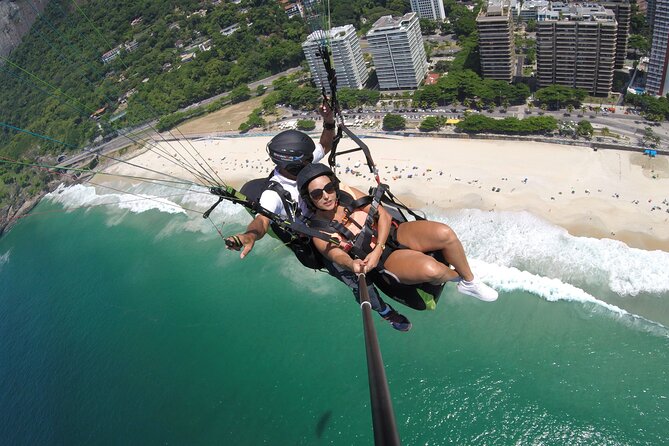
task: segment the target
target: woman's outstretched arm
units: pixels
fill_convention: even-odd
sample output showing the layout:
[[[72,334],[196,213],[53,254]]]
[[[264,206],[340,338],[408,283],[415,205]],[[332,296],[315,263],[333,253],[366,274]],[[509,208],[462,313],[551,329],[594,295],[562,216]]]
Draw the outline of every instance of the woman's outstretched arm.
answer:
[[[365,272],[365,266],[366,262],[363,260],[353,259],[343,250],[333,244],[317,238],[313,238],[313,243],[320,253],[333,262],[355,273],[361,273]]]

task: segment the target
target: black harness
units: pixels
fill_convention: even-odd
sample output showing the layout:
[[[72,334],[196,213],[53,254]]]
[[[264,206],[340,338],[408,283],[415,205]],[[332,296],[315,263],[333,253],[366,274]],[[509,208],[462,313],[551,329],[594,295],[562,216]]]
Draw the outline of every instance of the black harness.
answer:
[[[341,242],[338,246],[354,258],[363,259],[371,252],[371,244],[373,239],[379,235],[374,226],[378,219],[378,208],[387,192],[387,186],[382,184],[372,190],[373,194],[356,199],[345,191],[339,191],[338,198],[338,204],[344,208],[345,212],[344,221],[328,220],[312,217],[307,222],[308,226],[323,233],[331,235],[337,233],[344,237],[345,241]],[[354,220],[349,218],[353,212],[369,205],[370,208],[363,226]],[[403,248],[393,237],[389,237],[386,245],[393,250]],[[360,230],[356,236],[345,225],[350,222]],[[401,221],[395,220],[397,226]]]
[[[280,198],[287,216],[281,223],[275,218],[270,218],[270,226],[273,234],[287,246],[292,251],[303,266],[313,269],[322,269],[324,265],[322,257],[311,241],[311,231],[305,230],[306,226],[298,221],[300,213],[299,207],[288,191],[284,189],[280,183],[272,180],[273,174],[266,178],[262,178],[249,181],[241,188],[240,192],[245,195],[251,206],[246,208],[254,215],[260,214],[265,215],[259,203],[262,193],[267,190],[274,191]]]

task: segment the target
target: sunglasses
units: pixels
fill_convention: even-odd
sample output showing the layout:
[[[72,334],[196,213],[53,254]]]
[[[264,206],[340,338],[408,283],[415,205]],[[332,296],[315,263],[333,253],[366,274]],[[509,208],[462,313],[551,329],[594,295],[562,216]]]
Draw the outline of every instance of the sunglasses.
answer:
[[[314,200],[320,200],[322,197],[324,192],[331,194],[335,192],[336,188],[335,183],[331,182],[327,184],[321,189],[315,189],[309,192],[310,197]]]

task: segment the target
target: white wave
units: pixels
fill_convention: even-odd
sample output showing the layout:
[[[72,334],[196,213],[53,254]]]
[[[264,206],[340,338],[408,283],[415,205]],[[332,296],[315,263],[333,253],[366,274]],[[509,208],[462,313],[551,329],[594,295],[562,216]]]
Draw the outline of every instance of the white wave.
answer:
[[[519,290],[526,291],[539,296],[550,302],[563,301],[570,301],[597,306],[614,314],[628,325],[637,327],[645,331],[669,338],[669,329],[660,324],[596,298],[585,291],[575,286],[557,279],[545,277],[515,268],[497,265],[473,259],[470,262],[472,267],[483,281],[499,291],[508,291]]]
[[[89,206],[98,206],[107,205],[130,211],[137,214],[152,210],[172,214],[186,214],[186,211],[176,203],[160,196],[132,191],[128,193],[119,193],[99,194],[95,187],[78,184],[68,187],[61,185],[53,192],[46,195],[46,198],[53,202],[61,205],[66,209],[72,209]]]
[[[619,241],[572,236],[564,229],[526,212],[488,212],[476,210],[466,210],[437,214],[434,219],[448,223],[456,232],[463,243],[469,257],[504,266],[511,267],[574,284],[584,289],[599,289],[604,286],[620,296],[634,296],[640,293],[665,293],[669,291],[669,252],[659,251],[648,251],[632,248]]]
[[[4,266],[4,265],[8,263],[10,259],[10,256],[11,250],[8,251],[4,253],[5,254],[0,255],[0,270],[1,272]]]

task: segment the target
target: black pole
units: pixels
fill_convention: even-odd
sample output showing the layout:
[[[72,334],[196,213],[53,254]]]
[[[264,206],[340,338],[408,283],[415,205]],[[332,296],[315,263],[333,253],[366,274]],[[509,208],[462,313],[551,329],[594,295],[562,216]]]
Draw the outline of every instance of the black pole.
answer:
[[[359,283],[360,303],[362,311],[364,330],[371,404],[375,446],[400,446],[400,441],[392,406],[392,402],[386,377],[385,370],[373,321],[369,296],[367,290],[365,274],[358,274]]]

